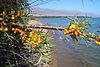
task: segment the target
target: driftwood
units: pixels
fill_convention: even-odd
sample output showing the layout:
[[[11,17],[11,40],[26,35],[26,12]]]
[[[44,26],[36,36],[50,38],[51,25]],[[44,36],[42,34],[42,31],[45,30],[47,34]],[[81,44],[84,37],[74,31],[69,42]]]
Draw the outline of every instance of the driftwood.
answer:
[[[61,27],[51,26],[33,26],[27,25],[26,24],[25,29],[31,30],[35,28],[42,29],[47,29],[54,30],[58,30],[62,31],[66,28],[65,27]],[[100,41],[100,37],[98,36],[93,36],[89,34],[86,34],[86,36],[91,38],[97,41]],[[18,25],[13,25],[16,26],[21,27]],[[73,29],[73,31],[74,31],[74,30]]]
[[[28,25],[25,27],[30,28],[34,28],[45,29],[58,30],[64,30],[64,27],[60,27],[52,26],[30,26]]]

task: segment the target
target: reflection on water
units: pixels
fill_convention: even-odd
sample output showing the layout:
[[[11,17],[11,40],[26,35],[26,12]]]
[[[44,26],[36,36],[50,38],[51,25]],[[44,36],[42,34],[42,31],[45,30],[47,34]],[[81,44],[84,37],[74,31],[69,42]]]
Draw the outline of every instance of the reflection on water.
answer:
[[[83,67],[100,67],[100,46],[86,46],[84,42],[84,44],[77,45],[73,45],[75,44],[71,42],[73,42],[72,39],[71,40],[69,36],[66,36],[66,37],[70,39],[70,42],[66,42],[67,46],[66,49],[72,50],[74,53],[79,54],[82,60],[82,62],[81,62],[83,65]],[[69,20],[65,18],[42,18],[44,19],[40,18],[38,19],[36,20],[38,20],[49,25],[58,26],[66,26],[67,24],[70,20]],[[90,28],[89,26],[89,31],[94,32],[96,35],[100,35],[100,31],[99,33],[100,29],[100,18],[89,18],[89,20],[92,26]],[[62,31],[53,31],[55,32],[55,36],[56,34],[57,36],[65,38],[65,35],[64,36]],[[63,41],[59,43],[65,42],[66,41]],[[57,42],[56,43],[57,45]]]

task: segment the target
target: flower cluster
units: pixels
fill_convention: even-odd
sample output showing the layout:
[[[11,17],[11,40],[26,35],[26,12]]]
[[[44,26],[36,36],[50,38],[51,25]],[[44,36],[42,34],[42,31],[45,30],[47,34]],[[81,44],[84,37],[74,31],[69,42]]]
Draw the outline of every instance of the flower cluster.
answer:
[[[32,44],[33,49],[34,48],[38,47],[42,47],[44,43],[44,35],[38,34],[37,32],[31,31],[30,30],[29,35],[28,37],[24,36],[21,38],[24,40],[28,43],[31,42]]]
[[[25,46],[27,46],[30,42],[33,48],[39,47],[42,47],[43,45],[46,41],[46,35],[41,34],[35,31],[23,31],[22,29],[16,28],[12,28],[12,30],[16,35],[16,33],[20,35],[20,38],[21,36],[23,40],[27,43],[29,43]]]
[[[95,44],[100,45],[100,36],[95,36],[87,32],[87,31],[89,24],[88,22],[84,21],[73,20],[75,21],[73,22],[71,22],[69,26],[67,26],[69,27],[64,29],[64,33],[65,35],[70,34],[70,36],[78,41],[78,38],[85,39],[86,37],[89,41],[91,39],[92,42],[95,42]]]
[[[69,34],[74,37],[78,37],[83,34],[84,34],[86,29],[87,29],[88,23],[86,22],[78,22],[78,20],[73,21],[75,22],[71,22],[69,26],[67,26],[69,27],[64,29],[64,34],[66,34],[64,35]]]
[[[95,41],[95,44],[100,45],[100,36],[96,36],[92,33],[90,33],[86,36],[89,36],[94,43]]]
[[[81,34],[82,33],[80,29],[77,25],[73,24],[72,23],[69,27],[64,29],[64,33],[65,35],[68,34],[72,35],[74,37],[79,37]]]
[[[22,10],[18,10],[16,11],[10,11],[10,13],[4,11],[0,13],[0,24],[5,25],[9,24],[8,23],[12,24],[17,23],[20,21],[21,21],[21,17],[25,16],[25,12]]]
[[[98,45],[100,45],[100,41],[96,41],[94,42]]]
[[[1,33],[2,32],[4,32],[8,31],[8,28],[0,28]]]

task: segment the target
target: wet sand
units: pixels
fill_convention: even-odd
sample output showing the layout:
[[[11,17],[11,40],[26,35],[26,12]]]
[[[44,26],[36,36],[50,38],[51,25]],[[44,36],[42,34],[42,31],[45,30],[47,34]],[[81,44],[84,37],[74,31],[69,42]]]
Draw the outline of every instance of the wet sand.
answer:
[[[75,52],[68,48],[64,40],[59,39],[59,35],[58,37],[56,34],[52,36],[55,38],[52,40],[53,45],[54,43],[55,45],[55,52],[54,50],[55,57],[53,58],[55,58],[54,62],[54,66],[52,67],[83,67],[82,61],[80,60],[82,60],[79,55],[80,54],[75,53]],[[55,65],[55,63],[56,63],[56,64]]]

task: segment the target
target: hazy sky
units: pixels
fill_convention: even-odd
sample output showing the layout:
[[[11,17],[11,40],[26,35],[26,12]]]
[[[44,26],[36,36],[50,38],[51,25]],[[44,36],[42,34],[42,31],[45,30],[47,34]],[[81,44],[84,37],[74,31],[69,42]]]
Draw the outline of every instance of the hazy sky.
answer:
[[[61,10],[73,10],[77,11],[86,12],[98,14],[100,15],[100,0],[83,0],[84,4],[82,4],[82,0],[55,0],[57,1],[53,1],[45,4],[39,5],[39,7],[44,8],[54,9]],[[92,1],[93,1],[93,2],[92,3]]]

